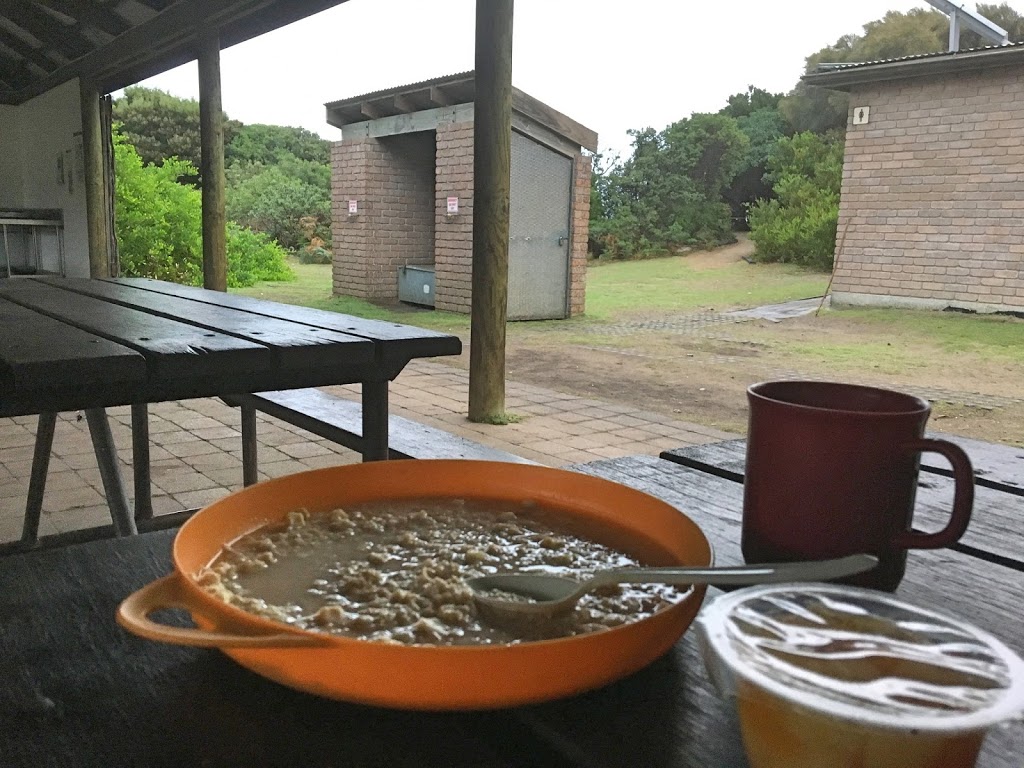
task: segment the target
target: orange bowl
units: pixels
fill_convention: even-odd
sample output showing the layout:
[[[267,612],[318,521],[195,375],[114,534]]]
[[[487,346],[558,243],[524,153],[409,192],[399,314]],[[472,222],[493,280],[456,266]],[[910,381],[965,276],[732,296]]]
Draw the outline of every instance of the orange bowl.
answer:
[[[551,640],[487,646],[404,646],[305,631],[247,613],[205,592],[193,578],[230,542],[301,507],[314,512],[386,499],[456,498],[507,503],[529,500],[579,520],[593,522],[596,530],[615,532],[617,543],[654,555],[658,565],[712,565],[712,548],[697,525],[674,507],[649,495],[614,482],[574,472],[539,466],[463,460],[408,460],[358,464],[311,471],[267,481],[231,494],[201,510],[180,529],[173,546],[174,573],[145,587],[123,601],[117,620],[132,632],[151,639],[179,644],[219,647],[240,665],[289,687],[331,698],[395,708],[430,710],[459,710],[504,707],[550,700],[593,689],[637,671],[664,654],[689,627],[701,605],[706,588],[694,587],[680,602],[645,619],[601,632]],[[173,628],[150,621],[148,614],[165,607],[185,607],[201,629]]]

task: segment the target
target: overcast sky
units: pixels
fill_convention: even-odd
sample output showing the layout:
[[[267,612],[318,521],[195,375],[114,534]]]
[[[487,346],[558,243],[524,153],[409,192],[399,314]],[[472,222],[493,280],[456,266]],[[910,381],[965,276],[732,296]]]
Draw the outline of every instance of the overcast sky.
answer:
[[[519,88],[598,132],[601,150],[629,154],[628,128],[663,127],[692,113],[719,110],[730,95],[753,85],[775,92],[791,90],[801,74],[806,56],[892,11],[927,6],[923,0],[774,0],[515,0],[513,83]],[[341,133],[326,123],[323,103],[474,68],[474,0],[353,0],[222,52],[223,105],[228,116],[243,122],[303,126],[333,141]],[[142,83],[184,97],[199,97],[195,63],[166,72]]]

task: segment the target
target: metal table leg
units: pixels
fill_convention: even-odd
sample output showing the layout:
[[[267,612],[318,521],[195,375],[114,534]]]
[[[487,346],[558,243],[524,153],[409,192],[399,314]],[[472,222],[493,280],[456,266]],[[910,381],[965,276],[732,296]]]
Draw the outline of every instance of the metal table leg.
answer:
[[[34,546],[37,541],[45,488],[57,414],[52,411],[39,414],[29,488],[22,534],[20,544],[26,547]]]
[[[118,462],[116,451],[105,410],[101,408],[93,408],[85,411],[96,456],[115,532],[119,536],[137,534],[137,528],[125,490]]]
[[[362,455],[364,461],[386,460],[389,456],[388,441],[388,380],[380,381],[363,381],[362,386]]]
[[[148,405],[144,403],[131,404],[132,442],[135,515],[136,521],[152,519],[153,515],[151,492],[151,477],[150,446],[148,424]]]

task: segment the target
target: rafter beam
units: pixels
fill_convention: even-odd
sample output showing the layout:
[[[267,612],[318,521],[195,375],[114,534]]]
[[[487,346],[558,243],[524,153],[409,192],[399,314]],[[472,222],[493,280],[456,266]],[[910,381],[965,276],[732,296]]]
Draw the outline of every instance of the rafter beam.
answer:
[[[394,98],[394,108],[400,112],[409,113],[417,111],[418,107],[414,103],[408,96],[402,95],[396,95]]]
[[[384,116],[380,109],[370,102],[362,102],[360,105],[360,113],[369,119],[377,119]]]
[[[45,72],[52,72],[59,64],[46,56],[40,49],[33,47],[5,29],[0,28],[0,42]]]
[[[59,13],[75,19],[81,24],[91,26],[115,37],[130,29],[130,24],[117,14],[111,10],[88,0],[35,0],[37,4],[46,6]]]
[[[5,72],[2,82],[14,90],[20,90],[32,82],[32,74],[26,61],[22,59],[17,59],[1,51],[0,52],[0,71]]]
[[[94,46],[71,26],[60,23],[53,17],[20,0],[0,0],[0,15],[5,16],[8,20],[33,36],[46,46],[57,49],[70,59],[82,56],[94,50]]]
[[[435,105],[443,107],[452,105],[453,101],[441,87],[432,86],[429,90],[429,97],[431,102]]]

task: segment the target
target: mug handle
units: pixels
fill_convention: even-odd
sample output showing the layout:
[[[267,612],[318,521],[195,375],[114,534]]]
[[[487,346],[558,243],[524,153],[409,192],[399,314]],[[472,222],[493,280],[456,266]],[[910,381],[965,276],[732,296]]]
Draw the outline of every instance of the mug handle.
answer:
[[[960,447],[948,441],[922,438],[907,443],[904,447],[909,452],[932,452],[942,454],[952,465],[955,484],[953,508],[949,522],[944,529],[931,533],[908,531],[900,532],[894,540],[895,547],[907,549],[911,548],[932,549],[950,546],[962,537],[970,523],[974,497],[974,477],[972,465],[968,456]]]

